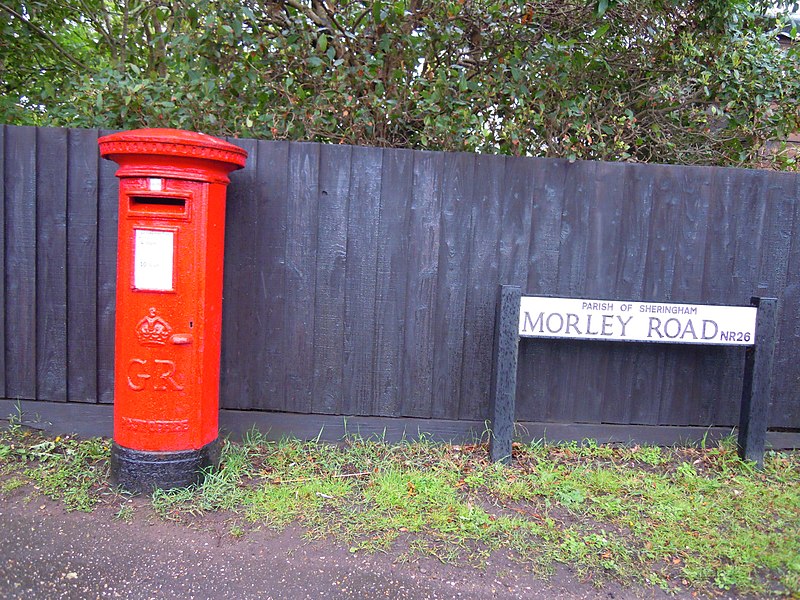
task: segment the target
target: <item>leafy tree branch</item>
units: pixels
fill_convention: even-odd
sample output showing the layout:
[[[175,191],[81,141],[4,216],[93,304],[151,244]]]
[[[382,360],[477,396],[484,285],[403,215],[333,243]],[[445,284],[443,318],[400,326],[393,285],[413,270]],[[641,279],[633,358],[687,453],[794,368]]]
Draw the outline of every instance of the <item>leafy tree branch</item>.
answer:
[[[0,114],[5,122],[118,128],[173,126],[225,135],[590,159],[798,168],[795,159],[763,152],[767,144],[800,129],[800,59],[798,46],[781,49],[776,33],[785,25],[746,0],[667,2],[660,0],[365,0],[345,2],[322,0],[65,0],[57,3],[26,0],[0,0],[0,9],[20,16],[0,25]]]
[[[23,15],[4,3],[0,3],[0,10],[2,10],[24,24],[28,28],[38,36],[45,40],[61,55],[76,67],[85,71],[88,69],[86,65],[74,56],[68,51],[49,33],[33,23]]]

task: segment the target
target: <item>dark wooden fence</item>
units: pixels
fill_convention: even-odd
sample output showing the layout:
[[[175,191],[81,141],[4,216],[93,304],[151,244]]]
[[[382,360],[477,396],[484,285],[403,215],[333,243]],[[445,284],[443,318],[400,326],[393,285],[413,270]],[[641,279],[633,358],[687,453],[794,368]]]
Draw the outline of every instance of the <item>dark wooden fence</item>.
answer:
[[[584,162],[232,139],[250,152],[247,169],[233,174],[228,196],[221,402],[227,409],[481,421],[487,417],[496,290],[499,283],[519,285],[530,294],[674,302],[747,304],[752,294],[779,298],[779,336],[775,366],[771,426],[800,430],[800,179],[797,175],[732,169]],[[3,318],[0,335],[0,398],[89,403],[112,401],[113,332],[117,187],[114,164],[98,158],[97,131],[0,126],[0,240]],[[743,350],[722,348],[528,341],[522,343],[517,407],[519,420],[574,423],[730,426],[737,424]]]

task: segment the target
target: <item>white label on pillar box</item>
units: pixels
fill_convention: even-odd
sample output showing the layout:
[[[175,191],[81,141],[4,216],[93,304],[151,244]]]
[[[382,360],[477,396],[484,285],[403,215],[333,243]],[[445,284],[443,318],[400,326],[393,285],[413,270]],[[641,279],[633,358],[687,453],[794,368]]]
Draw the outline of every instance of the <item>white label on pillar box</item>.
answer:
[[[134,288],[138,290],[161,291],[174,291],[173,273],[174,267],[174,232],[169,231],[142,229],[135,229],[134,250]]]
[[[749,346],[755,344],[755,328],[757,311],[756,307],[682,304],[522,296],[518,331],[521,337],[533,337],[596,340]]]

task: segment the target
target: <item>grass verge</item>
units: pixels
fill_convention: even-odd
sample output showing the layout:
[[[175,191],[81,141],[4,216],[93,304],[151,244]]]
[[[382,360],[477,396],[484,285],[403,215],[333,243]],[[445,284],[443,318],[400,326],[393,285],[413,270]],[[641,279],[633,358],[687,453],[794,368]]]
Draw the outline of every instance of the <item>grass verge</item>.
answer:
[[[304,528],[310,538],[328,537],[356,552],[390,551],[395,545],[402,548],[401,560],[428,554],[448,563],[480,565],[492,552],[505,552],[523,568],[546,576],[555,562],[572,566],[586,580],[656,585],[665,589],[710,592],[729,590],[747,594],[800,596],[800,453],[767,453],[763,472],[737,458],[733,439],[711,448],[615,447],[592,443],[515,445],[512,466],[490,464],[484,445],[445,445],[422,442],[393,444],[350,437],[337,445],[293,440],[271,442],[253,430],[242,443],[225,442],[220,467],[209,472],[201,486],[153,493],[151,506],[161,518],[200,523],[205,513],[221,511],[229,517],[231,536],[238,537],[257,527],[282,527],[292,522]],[[108,440],[47,439],[11,423],[12,427],[0,433],[0,493],[40,493],[63,502],[69,510],[90,510],[98,503],[119,503],[119,519],[135,519],[123,495],[108,484]]]

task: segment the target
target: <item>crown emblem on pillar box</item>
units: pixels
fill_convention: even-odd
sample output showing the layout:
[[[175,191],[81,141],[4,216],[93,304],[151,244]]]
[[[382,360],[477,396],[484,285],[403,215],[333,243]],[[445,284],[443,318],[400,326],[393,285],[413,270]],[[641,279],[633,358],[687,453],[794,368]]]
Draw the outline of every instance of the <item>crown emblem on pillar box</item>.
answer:
[[[140,320],[136,327],[136,334],[139,341],[142,345],[149,346],[164,345],[169,340],[172,328],[164,319],[157,315],[157,311],[155,307],[151,307],[148,312],[147,316]]]

